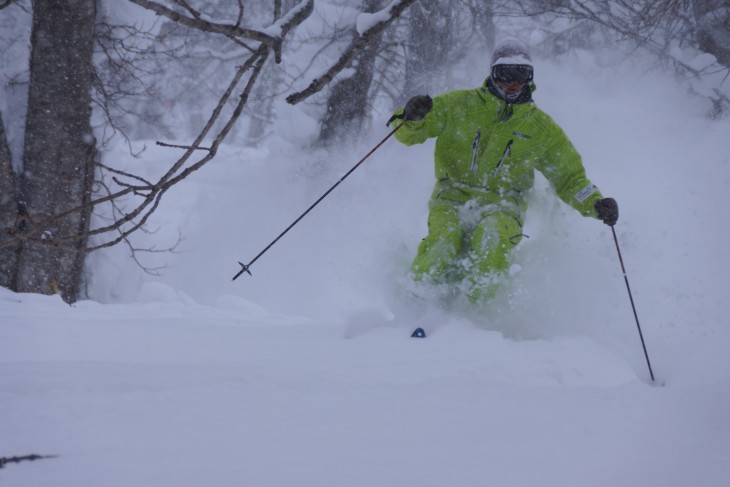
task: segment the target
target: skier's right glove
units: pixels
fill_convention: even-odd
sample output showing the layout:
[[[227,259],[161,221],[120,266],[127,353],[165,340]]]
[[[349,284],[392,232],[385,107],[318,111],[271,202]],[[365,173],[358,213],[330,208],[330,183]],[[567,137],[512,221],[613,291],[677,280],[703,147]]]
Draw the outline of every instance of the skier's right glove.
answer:
[[[403,113],[404,120],[409,121],[416,121],[421,120],[426,116],[433,106],[433,102],[430,96],[426,95],[418,95],[411,98],[406,104]]]
[[[617,202],[612,198],[604,198],[600,200],[597,200],[594,204],[597,216],[606,224],[610,226],[614,226],[618,220],[619,212]]]

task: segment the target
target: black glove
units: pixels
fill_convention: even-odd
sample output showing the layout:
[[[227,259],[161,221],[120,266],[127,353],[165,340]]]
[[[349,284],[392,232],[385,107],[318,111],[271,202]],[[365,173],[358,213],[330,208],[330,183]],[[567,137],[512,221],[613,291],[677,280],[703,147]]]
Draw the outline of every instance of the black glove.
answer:
[[[617,202],[612,198],[605,198],[596,201],[594,205],[598,218],[602,220],[606,224],[610,226],[614,226],[618,220],[619,212]]]
[[[403,112],[404,120],[409,121],[417,121],[422,119],[426,116],[433,106],[433,102],[430,96],[426,95],[418,95],[411,98],[406,104]]]

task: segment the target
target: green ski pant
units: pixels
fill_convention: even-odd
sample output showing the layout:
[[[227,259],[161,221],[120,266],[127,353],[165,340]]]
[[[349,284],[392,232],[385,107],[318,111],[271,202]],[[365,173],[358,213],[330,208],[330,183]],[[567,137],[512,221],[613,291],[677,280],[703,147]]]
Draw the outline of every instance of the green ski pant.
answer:
[[[466,283],[468,299],[474,304],[481,303],[493,297],[498,289],[500,281],[509,269],[511,250],[522,238],[522,225],[513,212],[507,211],[497,203],[481,206],[472,201],[465,203],[447,200],[432,199],[429,205],[428,235],[419,246],[417,255],[412,264],[412,270],[417,281],[422,281],[426,279],[435,284],[454,283]]]

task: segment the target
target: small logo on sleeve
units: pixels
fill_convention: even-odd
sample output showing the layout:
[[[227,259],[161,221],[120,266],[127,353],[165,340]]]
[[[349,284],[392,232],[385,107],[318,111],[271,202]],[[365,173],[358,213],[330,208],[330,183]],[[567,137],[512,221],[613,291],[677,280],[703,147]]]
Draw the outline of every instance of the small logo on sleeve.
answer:
[[[596,186],[591,183],[586,186],[577,193],[576,192],[575,197],[580,203],[584,203],[591,195],[595,194],[599,190]]]

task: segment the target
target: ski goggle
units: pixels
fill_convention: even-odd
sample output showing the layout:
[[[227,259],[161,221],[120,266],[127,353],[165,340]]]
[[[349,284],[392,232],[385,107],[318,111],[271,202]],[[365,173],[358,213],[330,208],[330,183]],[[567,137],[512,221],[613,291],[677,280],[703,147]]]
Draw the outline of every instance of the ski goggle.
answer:
[[[521,84],[523,84],[533,79],[533,67],[529,65],[517,64],[499,64],[492,67],[491,78],[497,82],[508,83],[511,81],[515,81]]]

